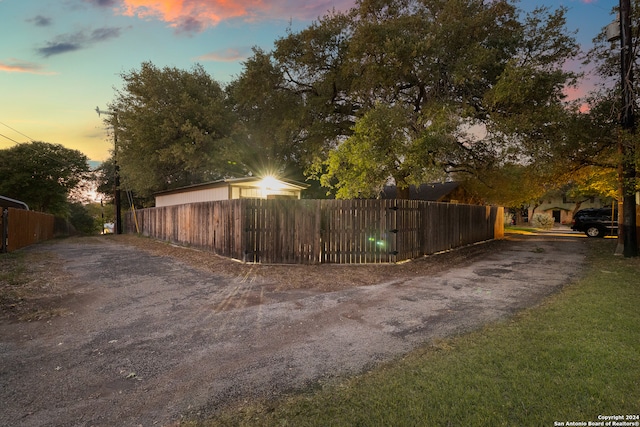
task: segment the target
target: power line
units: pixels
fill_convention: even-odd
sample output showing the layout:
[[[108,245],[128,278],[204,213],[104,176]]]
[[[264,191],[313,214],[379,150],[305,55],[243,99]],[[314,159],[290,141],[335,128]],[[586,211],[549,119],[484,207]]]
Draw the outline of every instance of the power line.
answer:
[[[5,138],[15,143],[20,144],[22,143],[20,142],[15,140],[3,134],[0,134],[0,136]]]
[[[20,145],[36,154],[41,155],[48,159],[61,166],[67,165],[61,159],[50,156],[49,154],[40,152],[35,149],[26,142],[21,142],[7,136],[1,133],[0,132],[0,137],[5,138],[19,145]],[[28,138],[31,142],[35,143],[36,141],[19,131],[9,126],[2,122],[0,124],[1,124],[14,131]]]
[[[34,139],[23,133],[8,125],[0,121],[0,125],[1,124],[6,127],[23,136],[27,138],[31,141],[34,141]],[[8,139],[10,139],[9,137]]]

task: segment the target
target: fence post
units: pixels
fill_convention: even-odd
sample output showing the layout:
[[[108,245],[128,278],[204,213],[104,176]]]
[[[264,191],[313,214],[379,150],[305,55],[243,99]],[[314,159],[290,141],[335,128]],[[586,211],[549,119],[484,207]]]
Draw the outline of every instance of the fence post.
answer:
[[[386,247],[387,257],[386,262],[397,262],[398,248],[398,233],[406,227],[403,220],[406,206],[405,205],[404,200],[393,200],[392,206],[385,213],[388,215],[386,235],[387,233],[388,246]],[[403,206],[398,206],[399,203]]]
[[[0,233],[2,240],[0,244],[0,253],[6,253],[7,251],[8,217],[8,209],[2,208],[2,214],[0,220],[0,227],[1,229]]]

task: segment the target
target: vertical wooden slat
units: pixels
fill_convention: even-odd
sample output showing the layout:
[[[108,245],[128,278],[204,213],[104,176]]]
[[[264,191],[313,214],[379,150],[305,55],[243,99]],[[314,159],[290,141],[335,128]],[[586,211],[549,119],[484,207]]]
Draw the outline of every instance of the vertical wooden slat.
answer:
[[[53,238],[54,230],[54,223],[55,219],[53,215],[38,212],[12,208],[8,208],[7,217],[7,235],[6,250],[9,252],[43,241]]]

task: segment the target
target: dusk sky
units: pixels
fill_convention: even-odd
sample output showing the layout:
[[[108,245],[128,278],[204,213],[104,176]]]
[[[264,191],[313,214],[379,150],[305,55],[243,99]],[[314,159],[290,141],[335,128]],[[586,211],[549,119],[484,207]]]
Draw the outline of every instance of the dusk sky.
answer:
[[[257,46],[269,51],[276,39],[285,35],[288,27],[300,30],[331,9],[346,10],[354,4],[353,0],[0,0],[0,150],[31,139],[63,145],[83,152],[90,160],[101,161],[107,159],[112,144],[95,109],[97,105],[103,110],[115,97],[115,89],[122,86],[121,73],[139,69],[142,62],[150,61],[159,68],[166,66],[189,70],[197,62],[216,80],[222,84],[228,83],[243,70],[241,64],[251,53],[251,47]],[[523,0],[518,5],[527,11],[537,5],[569,7],[569,29],[578,30],[578,41],[587,49],[599,31],[614,19],[611,12],[619,0],[579,0],[541,1]]]

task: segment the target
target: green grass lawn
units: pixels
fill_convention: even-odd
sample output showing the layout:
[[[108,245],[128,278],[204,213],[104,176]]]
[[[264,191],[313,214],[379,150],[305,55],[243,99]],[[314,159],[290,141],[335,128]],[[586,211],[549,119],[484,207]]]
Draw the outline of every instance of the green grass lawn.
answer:
[[[471,333],[437,342],[360,376],[315,390],[269,402],[250,402],[223,413],[205,423],[188,422],[184,425],[213,426],[221,425],[256,426],[552,426],[568,422],[598,422],[598,415],[631,415],[640,413],[640,260],[613,256],[615,242],[596,239],[587,241],[590,247],[587,272],[579,282],[570,285],[538,307],[523,312],[512,318]]]
[[[532,234],[540,230],[533,227],[514,226],[508,225],[506,226],[505,227],[505,233],[514,234]]]

